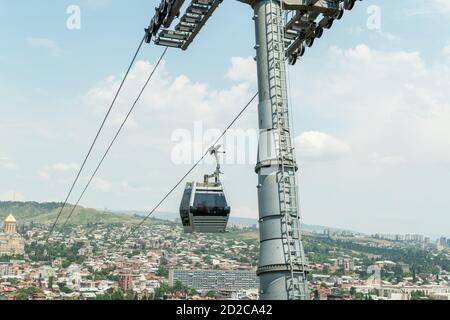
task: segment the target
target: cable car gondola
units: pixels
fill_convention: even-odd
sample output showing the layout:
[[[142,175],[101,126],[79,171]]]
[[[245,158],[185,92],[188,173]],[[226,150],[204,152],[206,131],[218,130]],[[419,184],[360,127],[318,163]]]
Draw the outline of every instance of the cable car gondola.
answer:
[[[213,147],[208,151],[211,155],[215,156],[217,164],[216,170],[213,174],[204,176],[204,182],[188,182],[185,188],[180,207],[180,214],[185,233],[225,233],[231,210],[227,203],[223,186],[220,180],[220,167],[218,155],[220,146],[217,147]]]

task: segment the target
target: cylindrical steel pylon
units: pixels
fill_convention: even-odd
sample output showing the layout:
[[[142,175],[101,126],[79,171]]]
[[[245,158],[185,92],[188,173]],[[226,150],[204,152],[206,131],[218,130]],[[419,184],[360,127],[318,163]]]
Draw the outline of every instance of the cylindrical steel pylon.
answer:
[[[255,14],[257,62],[259,94],[259,124],[260,134],[258,156],[258,163],[256,167],[259,181],[258,186],[258,194],[260,233],[260,254],[258,270],[261,286],[261,300],[292,300],[308,298],[304,255],[301,241],[299,208],[296,181],[296,173],[297,169],[289,120],[287,82],[285,57],[283,12],[280,2],[276,0],[256,0],[253,4]]]

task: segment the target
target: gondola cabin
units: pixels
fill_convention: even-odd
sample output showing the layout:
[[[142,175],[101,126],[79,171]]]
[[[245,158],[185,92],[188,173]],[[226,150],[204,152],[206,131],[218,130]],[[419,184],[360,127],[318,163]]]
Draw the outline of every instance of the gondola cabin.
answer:
[[[205,179],[204,183],[192,182],[187,183],[180,206],[180,214],[185,233],[225,233],[231,210],[227,203],[222,184],[218,183],[210,182]]]

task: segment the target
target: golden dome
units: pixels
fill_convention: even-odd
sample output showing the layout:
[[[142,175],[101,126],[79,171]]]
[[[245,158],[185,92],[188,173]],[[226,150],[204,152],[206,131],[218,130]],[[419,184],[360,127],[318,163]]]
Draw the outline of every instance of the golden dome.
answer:
[[[16,219],[15,218],[11,213],[5,220],[4,222],[7,223],[16,223]]]

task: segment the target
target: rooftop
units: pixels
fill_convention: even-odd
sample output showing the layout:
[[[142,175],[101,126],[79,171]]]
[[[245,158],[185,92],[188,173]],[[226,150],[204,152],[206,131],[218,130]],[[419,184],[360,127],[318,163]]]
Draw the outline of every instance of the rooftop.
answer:
[[[7,223],[16,223],[16,219],[15,218],[11,213],[5,220],[4,222]]]

